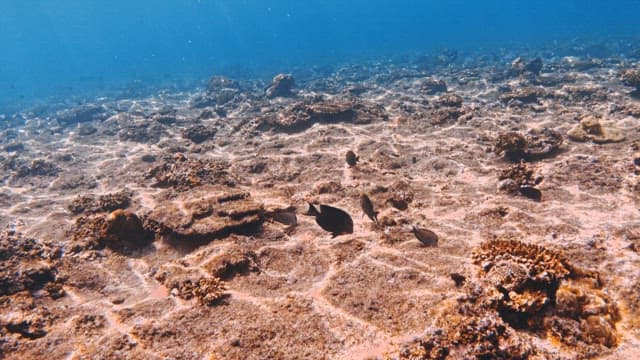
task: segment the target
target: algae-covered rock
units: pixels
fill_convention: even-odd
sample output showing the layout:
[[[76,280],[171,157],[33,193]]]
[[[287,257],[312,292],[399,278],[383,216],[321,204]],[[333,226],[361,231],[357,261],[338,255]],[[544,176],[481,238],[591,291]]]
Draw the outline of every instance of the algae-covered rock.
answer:
[[[225,237],[232,233],[239,233],[243,234],[256,232],[264,218],[262,205],[254,201],[248,193],[228,187],[216,185],[205,185],[160,202],[148,216],[149,220],[158,226],[159,232],[174,239],[196,242],[209,241],[215,238]]]
[[[531,161],[549,157],[557,153],[563,142],[563,136],[558,132],[548,128],[542,129],[531,129],[526,135],[518,132],[507,132],[499,134],[494,143],[494,153],[499,155],[502,154],[508,159],[514,161],[522,160]]]
[[[279,74],[273,78],[272,83],[265,91],[266,95],[270,98],[283,97],[290,97],[294,95],[291,89],[294,85],[294,79],[292,75],[288,74]]]
[[[134,213],[120,209],[118,209],[109,214],[106,218],[101,230],[101,238],[107,246],[113,249],[119,250],[130,247],[134,248],[143,246],[148,242],[153,239],[153,234],[147,231],[143,226],[142,220]]]
[[[620,130],[613,127],[602,123],[594,116],[588,116],[580,121],[580,123],[570,130],[567,134],[570,139],[574,141],[581,142],[592,141],[595,143],[600,144],[625,141],[625,136]]]

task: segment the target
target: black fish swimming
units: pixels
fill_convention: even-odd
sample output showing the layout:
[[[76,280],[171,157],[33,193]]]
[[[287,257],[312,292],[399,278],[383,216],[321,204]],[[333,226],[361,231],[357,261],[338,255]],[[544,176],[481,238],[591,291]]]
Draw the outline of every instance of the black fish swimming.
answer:
[[[294,226],[297,225],[297,218],[295,210],[296,209],[290,208],[288,209],[281,209],[271,212],[270,212],[265,215],[270,218],[279,223],[290,226]]]
[[[432,231],[427,229],[414,227],[413,225],[412,231],[416,238],[426,246],[437,246],[438,242],[438,236]]]
[[[353,151],[349,150],[346,154],[345,157],[346,163],[351,167],[355,166],[357,163],[359,159],[359,158]]]
[[[360,204],[363,211],[374,223],[378,223],[377,216],[378,212],[374,210],[374,208],[373,204],[370,199],[367,195],[363,193],[360,198]]]
[[[541,199],[542,195],[540,190],[535,188],[535,187],[530,186],[526,185],[525,186],[521,186],[519,189],[520,194],[526,197],[535,201],[541,201]]]
[[[333,238],[334,237],[345,234],[349,234],[353,233],[353,222],[351,216],[346,212],[340,209],[326,205],[320,205],[320,212],[313,204],[309,203],[309,209],[306,215],[314,216],[318,225],[326,231],[331,233]]]

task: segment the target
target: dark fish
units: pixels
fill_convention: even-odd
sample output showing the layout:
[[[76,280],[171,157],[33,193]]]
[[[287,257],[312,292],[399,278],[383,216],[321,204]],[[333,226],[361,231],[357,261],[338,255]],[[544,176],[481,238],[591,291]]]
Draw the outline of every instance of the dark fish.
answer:
[[[519,189],[520,194],[530,199],[537,201],[541,201],[541,197],[542,197],[541,191],[532,186],[524,185],[526,186],[521,186]]]
[[[433,231],[426,229],[413,226],[412,230],[417,239],[421,242],[426,246],[437,246],[438,241],[438,237]]]
[[[331,233],[333,238],[340,235],[353,233],[353,222],[351,216],[346,212],[340,209],[326,205],[320,205],[320,212],[313,204],[309,203],[309,209],[306,215],[314,216],[318,225],[326,231]]]
[[[465,283],[466,279],[466,277],[458,273],[451,273],[450,276],[451,278],[454,282],[456,287],[460,287],[461,286]]]
[[[290,226],[294,226],[297,225],[297,217],[294,209],[280,209],[282,210],[277,210],[266,214],[266,216],[270,218],[279,223]]]
[[[378,212],[374,210],[373,204],[370,199],[366,194],[361,194],[360,200],[360,204],[363,211],[374,223],[378,223],[377,216]]]
[[[345,159],[347,163],[350,167],[352,167],[356,165],[359,159],[359,157],[352,151],[350,150],[346,153],[345,158]]]

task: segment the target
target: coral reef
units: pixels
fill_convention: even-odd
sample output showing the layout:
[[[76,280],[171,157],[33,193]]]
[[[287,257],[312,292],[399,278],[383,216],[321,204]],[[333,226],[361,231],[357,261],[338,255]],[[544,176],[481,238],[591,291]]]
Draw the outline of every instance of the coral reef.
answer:
[[[388,359],[452,359],[465,358],[488,359],[548,359],[554,356],[547,347],[541,347],[535,337],[544,339],[549,336],[572,348],[577,357],[603,354],[616,345],[618,336],[615,324],[620,318],[617,306],[602,288],[597,274],[579,269],[567,261],[563,255],[543,247],[514,240],[497,239],[483,243],[473,251],[473,263],[482,267],[478,282],[464,282],[465,294],[444,306],[437,318],[436,327],[430,328],[424,336],[401,346],[395,354],[388,355]]]
[[[635,359],[638,354],[640,299],[638,207],[640,203],[640,112],[630,70],[638,66],[632,39],[591,44],[557,42],[545,47],[507,47],[491,52],[470,49],[365,60],[345,64],[290,66],[296,86],[284,75],[274,85],[252,76],[252,69],[219,69],[235,79],[217,76],[205,83],[162,81],[158,90],[137,85],[93,100],[64,98],[0,115],[0,358],[174,359],[345,359],[364,358],[443,359]],[[302,215],[309,203],[330,205],[351,215],[333,239],[313,218]],[[613,135],[624,135],[628,142],[593,145]],[[567,132],[581,140],[563,143]],[[540,203],[495,192],[499,189]],[[319,221],[328,228],[335,216]]]
[[[155,276],[155,279],[164,284],[170,291],[172,295],[188,300],[195,298],[200,304],[209,306],[217,304],[223,298],[226,287],[225,282],[218,277],[209,275],[203,275],[202,273],[186,268],[179,264],[174,263],[170,263],[164,265]]]
[[[599,67],[603,65],[603,60],[590,57],[582,57],[568,56],[563,58],[563,63],[571,69],[580,71],[584,71]]]
[[[473,257],[474,264],[481,266],[485,272],[489,272],[498,261],[507,261],[516,265],[526,266],[525,280],[529,280],[547,285],[550,285],[569,276],[575,271],[572,265],[561,254],[537,245],[524,243],[517,240],[496,240],[486,242],[474,250]]]
[[[239,86],[238,82],[232,79],[222,76],[213,76],[208,81],[206,89],[207,93],[212,94],[224,89],[230,89],[239,90]]]
[[[499,173],[498,178],[500,180],[504,180],[509,179],[513,181],[519,187],[528,185],[533,186],[537,185],[543,180],[542,176],[535,176],[535,170],[522,160],[518,163],[510,166]]]
[[[543,62],[541,58],[536,58],[528,62],[522,57],[517,57],[519,58],[514,59],[511,65],[511,72],[515,75],[522,75],[526,73],[530,73],[536,76],[540,75],[540,73],[543,67]]]
[[[616,345],[616,336],[615,324],[620,318],[616,304],[602,289],[601,279],[597,273],[580,269],[569,262],[562,254],[537,245],[528,244],[515,240],[495,240],[484,243],[474,251],[473,258],[475,264],[483,267],[483,281],[491,285],[486,292],[485,303],[499,312],[504,320],[516,328],[524,328],[530,330],[550,331],[558,336],[559,340],[584,351],[592,351],[601,345],[608,348]]]
[[[456,108],[461,107],[463,103],[463,99],[461,96],[454,93],[448,93],[443,95],[436,99],[436,105],[444,107],[451,107]]]

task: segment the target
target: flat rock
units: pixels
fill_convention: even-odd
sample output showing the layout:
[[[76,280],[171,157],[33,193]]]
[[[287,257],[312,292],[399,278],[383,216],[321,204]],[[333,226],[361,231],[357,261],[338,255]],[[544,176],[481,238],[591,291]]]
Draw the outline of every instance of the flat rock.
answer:
[[[233,233],[247,234],[255,232],[263,221],[263,210],[262,205],[253,200],[249,193],[223,186],[215,185],[207,185],[194,189],[187,193],[182,193],[175,197],[160,202],[148,216],[149,220],[158,224],[161,233],[178,240],[195,241],[206,241],[227,236]]]

